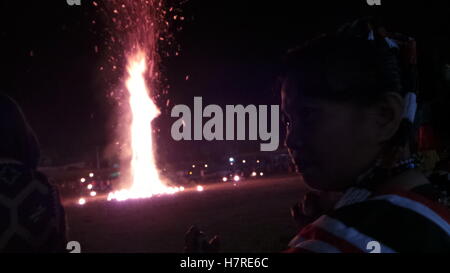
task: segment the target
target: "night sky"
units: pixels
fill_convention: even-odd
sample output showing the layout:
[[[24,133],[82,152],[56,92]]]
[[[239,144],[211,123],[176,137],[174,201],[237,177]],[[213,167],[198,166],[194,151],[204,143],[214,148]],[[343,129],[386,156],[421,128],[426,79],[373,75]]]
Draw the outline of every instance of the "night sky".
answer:
[[[449,29],[448,8],[426,1],[415,3],[408,1],[382,1],[382,7],[369,7],[365,0],[343,1],[227,1],[191,0],[186,2],[170,1],[181,8],[186,19],[182,25],[184,29],[173,34],[181,48],[181,56],[163,59],[162,70],[170,87],[168,97],[172,103],[193,105],[193,96],[202,96],[204,105],[209,104],[279,104],[279,95],[274,91],[275,82],[283,53],[318,33],[332,29],[344,22],[366,15],[383,15],[387,20],[388,29],[413,35],[418,39],[420,67],[428,67],[421,75],[423,83],[428,86],[429,94],[433,95],[434,73],[432,65],[436,62],[449,61],[447,54],[433,59],[433,53],[448,45]],[[39,138],[43,155],[52,158],[55,164],[60,164],[92,159],[96,146],[105,152],[114,140],[114,102],[106,97],[112,87],[121,83],[110,74],[99,71],[99,67],[107,65],[103,47],[102,21],[91,1],[83,0],[80,7],[66,5],[66,0],[42,1],[22,1],[2,0],[0,38],[2,72],[0,90],[18,101]],[[157,122],[161,130],[158,144],[167,160],[198,158],[259,150],[259,142],[185,142],[176,143],[170,139],[170,126],[175,119],[168,118],[169,108]]]

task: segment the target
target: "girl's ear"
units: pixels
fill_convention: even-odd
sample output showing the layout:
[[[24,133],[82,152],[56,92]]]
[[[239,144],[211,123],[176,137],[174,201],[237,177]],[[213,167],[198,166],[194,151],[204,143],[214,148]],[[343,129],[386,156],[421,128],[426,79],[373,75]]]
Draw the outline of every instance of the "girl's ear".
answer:
[[[371,105],[371,113],[374,119],[375,125],[377,128],[377,132],[376,139],[377,137],[377,142],[382,143],[387,141],[393,137],[397,131],[403,118],[403,113],[404,103],[403,99],[400,94],[392,92],[384,93],[372,107]]]

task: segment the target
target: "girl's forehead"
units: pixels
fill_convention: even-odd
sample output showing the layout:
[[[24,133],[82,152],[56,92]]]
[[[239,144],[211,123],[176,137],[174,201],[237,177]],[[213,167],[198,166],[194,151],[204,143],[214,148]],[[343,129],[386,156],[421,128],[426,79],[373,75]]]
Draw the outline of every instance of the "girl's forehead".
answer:
[[[294,88],[290,89],[286,88],[287,89],[283,88],[281,92],[282,102],[282,107],[285,108],[289,108],[302,106],[307,105],[312,106],[316,106],[323,105],[326,101],[326,100],[303,95]]]

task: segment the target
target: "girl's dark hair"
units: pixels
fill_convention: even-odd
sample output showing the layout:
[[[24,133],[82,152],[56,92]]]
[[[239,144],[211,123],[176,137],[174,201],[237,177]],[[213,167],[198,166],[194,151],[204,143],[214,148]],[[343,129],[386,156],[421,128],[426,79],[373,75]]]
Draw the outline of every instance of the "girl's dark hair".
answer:
[[[352,102],[362,106],[374,103],[386,92],[395,92],[403,96],[408,92],[416,92],[416,81],[417,77],[415,53],[415,42],[412,38],[399,34],[387,33],[380,20],[371,17],[367,17],[345,24],[332,33],[323,34],[299,47],[289,51],[285,60],[285,69],[284,77],[295,78],[298,87],[297,91],[305,96],[347,102]],[[403,146],[410,143],[412,139],[412,123],[404,118],[397,133],[391,140],[392,146]]]
[[[27,166],[31,168],[36,168],[39,160],[39,151],[37,138],[26,120],[20,108],[14,100],[7,96],[0,94],[0,158],[7,159],[13,159],[19,161]]]

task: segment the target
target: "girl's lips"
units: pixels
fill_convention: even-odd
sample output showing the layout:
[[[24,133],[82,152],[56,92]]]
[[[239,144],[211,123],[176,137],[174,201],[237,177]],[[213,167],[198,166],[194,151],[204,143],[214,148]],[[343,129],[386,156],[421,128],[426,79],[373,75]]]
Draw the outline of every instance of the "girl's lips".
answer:
[[[304,155],[306,154],[304,152],[300,152],[296,150],[289,150],[290,154],[295,164],[297,169],[300,171],[304,171],[308,169],[311,169],[315,165],[312,161],[307,159],[309,157]]]
[[[303,171],[312,169],[316,165],[311,161],[307,160],[306,161],[304,157],[294,157],[294,161],[297,168],[299,170]]]

